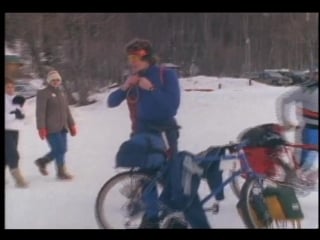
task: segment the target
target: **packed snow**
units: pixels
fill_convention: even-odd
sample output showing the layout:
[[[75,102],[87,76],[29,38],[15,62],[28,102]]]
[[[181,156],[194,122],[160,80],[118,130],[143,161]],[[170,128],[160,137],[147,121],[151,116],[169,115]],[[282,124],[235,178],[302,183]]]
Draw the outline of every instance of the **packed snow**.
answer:
[[[69,138],[66,162],[69,171],[76,177],[71,181],[64,182],[56,180],[54,163],[49,166],[50,176],[41,176],[34,164],[34,160],[45,154],[49,149],[48,144],[40,139],[37,132],[35,122],[35,98],[28,99],[25,108],[27,115],[25,126],[21,131],[19,140],[20,166],[30,185],[27,189],[17,189],[7,169],[6,171],[5,198],[5,228],[10,229],[98,229],[94,214],[95,199],[100,188],[108,179],[122,169],[114,169],[116,152],[123,141],[127,140],[130,132],[130,124],[127,106],[125,103],[116,108],[108,108],[105,103],[110,92],[95,94],[97,102],[91,105],[82,107],[71,107],[79,131],[77,136]],[[289,87],[274,87],[254,82],[249,86],[249,79],[223,78],[200,76],[180,79],[181,91],[181,104],[177,117],[181,129],[179,141],[179,149],[196,153],[204,150],[213,145],[222,145],[236,140],[238,134],[246,128],[265,123],[277,122],[276,111],[276,97],[289,90]],[[236,208],[237,199],[233,194],[230,188],[226,186],[225,191],[226,198],[220,205],[220,211],[218,215],[207,212],[212,228],[245,228]],[[301,197],[300,201],[305,217],[302,223],[302,228],[318,228],[319,222],[318,191],[306,197]],[[214,90],[209,92],[195,91],[184,91],[184,89],[209,89]],[[207,192],[206,184],[202,184],[200,188],[201,196]],[[287,138],[293,137],[289,133]],[[40,87],[37,82],[33,84]]]

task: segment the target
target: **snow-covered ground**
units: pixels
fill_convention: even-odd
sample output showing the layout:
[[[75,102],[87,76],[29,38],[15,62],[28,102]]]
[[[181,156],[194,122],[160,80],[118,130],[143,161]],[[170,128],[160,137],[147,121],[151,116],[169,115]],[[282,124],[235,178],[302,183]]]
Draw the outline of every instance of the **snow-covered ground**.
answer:
[[[77,137],[69,137],[67,157],[66,163],[71,173],[75,175],[75,180],[68,182],[56,181],[54,165],[49,166],[50,175],[45,177],[40,175],[34,164],[34,160],[43,155],[49,150],[47,143],[39,139],[35,124],[35,99],[28,99],[26,109],[28,116],[25,122],[25,127],[21,132],[19,147],[21,158],[20,166],[30,184],[28,189],[16,189],[10,174],[6,171],[5,200],[5,227],[11,229],[94,229],[98,228],[94,215],[94,205],[96,196],[103,183],[118,171],[114,167],[114,158],[120,144],[128,138],[130,130],[130,125],[127,107],[124,103],[117,108],[110,109],[106,107],[106,99],[109,93],[103,93],[96,95],[98,101],[91,106],[71,108],[79,130]],[[276,87],[268,86],[254,82],[252,86],[248,86],[248,79],[219,78],[199,76],[180,80],[182,90],[181,105],[177,118],[179,123],[182,127],[179,142],[179,150],[186,150],[196,153],[206,149],[212,145],[226,144],[230,141],[235,141],[238,134],[246,128],[265,123],[277,122],[275,107],[276,97],[290,89],[283,87]],[[207,214],[213,228],[245,228],[236,210],[237,200],[228,186],[225,190],[226,199],[221,203],[219,215]],[[302,228],[318,228],[319,224],[318,192],[300,199],[305,218],[302,224]],[[183,91],[184,88],[209,88],[215,90],[210,92],[193,91],[189,92]],[[207,192],[206,186],[202,185],[200,189],[202,194]],[[223,88],[218,89],[219,82]],[[290,140],[291,135],[287,135]]]

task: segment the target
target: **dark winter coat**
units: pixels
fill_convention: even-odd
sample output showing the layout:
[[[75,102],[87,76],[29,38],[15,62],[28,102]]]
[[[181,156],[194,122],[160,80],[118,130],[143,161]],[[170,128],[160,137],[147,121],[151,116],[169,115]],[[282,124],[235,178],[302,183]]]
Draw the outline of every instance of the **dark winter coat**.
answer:
[[[41,129],[43,128],[47,129],[48,133],[54,133],[62,131],[64,129],[70,129],[75,123],[70,111],[68,104],[67,98],[64,92],[59,88],[55,88],[50,85],[44,89],[38,91],[36,99],[36,115],[37,129]]]

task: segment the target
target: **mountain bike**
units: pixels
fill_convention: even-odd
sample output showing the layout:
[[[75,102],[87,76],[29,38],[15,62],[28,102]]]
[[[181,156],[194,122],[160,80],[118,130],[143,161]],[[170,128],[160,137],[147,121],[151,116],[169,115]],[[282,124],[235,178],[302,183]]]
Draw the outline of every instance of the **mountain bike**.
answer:
[[[153,174],[134,168],[128,171],[122,172],[114,176],[105,183],[100,190],[96,199],[95,210],[95,214],[99,227],[106,229],[138,229],[145,210],[141,199],[143,191],[150,191],[155,185],[160,194],[163,188],[163,179],[169,166],[166,164]],[[201,201],[202,207],[209,200],[214,197],[236,178],[242,175],[246,175],[246,185],[241,189],[242,202],[244,206],[241,214],[247,227],[254,228],[301,228],[301,219],[287,221],[282,219],[272,218],[269,213],[267,220],[256,216],[253,210],[252,201],[253,196],[259,196],[263,198],[262,191],[268,187],[277,188],[278,184],[271,179],[266,178],[264,174],[257,173],[251,167],[244,150],[247,144],[246,142],[241,142],[236,144],[226,145],[220,149],[230,149],[231,151],[225,152],[221,158],[214,156],[193,155],[194,164],[204,161],[209,162],[209,165],[214,164],[219,164],[219,170],[227,171],[231,171],[232,174],[217,187],[204,197]],[[186,228],[192,228],[184,216],[183,211],[178,211],[167,206],[159,200],[160,210],[159,214],[160,224],[160,228],[171,228],[171,220],[176,220]],[[210,211],[213,209],[203,207],[204,211]],[[285,224],[279,224],[279,222],[285,222]]]

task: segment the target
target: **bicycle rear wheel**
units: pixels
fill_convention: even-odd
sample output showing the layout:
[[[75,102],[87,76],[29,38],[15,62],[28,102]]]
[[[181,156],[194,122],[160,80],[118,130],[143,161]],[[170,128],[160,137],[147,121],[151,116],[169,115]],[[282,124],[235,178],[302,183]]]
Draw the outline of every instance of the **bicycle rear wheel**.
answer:
[[[102,187],[97,195],[95,207],[95,215],[98,223],[101,228],[110,229],[134,229],[139,227],[145,210],[141,198],[144,187],[151,182],[152,177],[149,175],[141,171],[127,171],[116,175],[106,182]],[[156,184],[159,192],[160,185]]]
[[[242,214],[241,214],[245,224],[249,228],[301,228],[301,219],[294,220],[288,219],[281,220],[277,219],[273,219],[269,211],[265,214],[269,216],[261,217],[254,209],[253,202],[254,202],[253,198],[258,194],[262,197],[262,201],[264,201],[262,194],[262,190],[268,185],[267,180],[263,185],[259,183],[257,179],[249,179],[244,185],[242,191],[241,189],[240,202],[242,199],[243,203]]]

